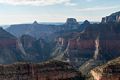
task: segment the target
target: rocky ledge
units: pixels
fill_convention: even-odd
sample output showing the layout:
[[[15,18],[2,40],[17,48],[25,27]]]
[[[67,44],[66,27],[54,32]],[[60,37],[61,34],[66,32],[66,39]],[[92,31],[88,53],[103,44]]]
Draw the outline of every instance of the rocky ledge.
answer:
[[[77,80],[79,79],[83,80],[83,79],[80,73],[74,69],[73,68],[69,63],[58,61],[47,61],[49,62],[39,63],[41,64],[27,63],[17,63],[6,65],[0,65],[0,80],[71,80],[69,79],[73,80]]]
[[[93,80],[120,80],[120,57],[118,58],[108,62],[107,64],[100,66],[92,70],[91,71],[92,77],[93,75]]]

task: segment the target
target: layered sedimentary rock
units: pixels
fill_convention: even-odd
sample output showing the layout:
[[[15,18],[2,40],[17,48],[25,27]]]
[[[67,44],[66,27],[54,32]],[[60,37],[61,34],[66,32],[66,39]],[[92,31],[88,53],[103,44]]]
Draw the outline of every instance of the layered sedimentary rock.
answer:
[[[47,62],[38,64],[26,63],[18,63],[7,65],[0,65],[0,80],[71,80],[69,79],[75,80],[77,79],[84,80],[81,74],[74,69],[69,63],[58,61],[51,61]]]
[[[8,47],[12,46],[15,47],[16,45],[16,38],[12,35],[1,28],[0,29],[0,47],[4,47],[8,46]]]
[[[6,30],[12,34],[17,37],[20,37],[25,34],[32,36],[38,39],[41,38],[45,38],[50,37],[48,36],[58,30],[60,29],[55,27],[58,25],[41,24],[40,24],[36,21],[35,21],[31,24],[23,24],[9,25],[11,26],[6,29]]]
[[[5,29],[0,28],[0,64],[8,64],[21,61],[37,62],[39,62],[44,61],[49,59],[51,50],[51,46],[46,41],[42,39],[36,39],[31,36],[27,35],[20,36],[22,37],[18,39],[14,36],[4,30]],[[35,25],[38,23],[34,23]]]
[[[93,80],[120,80],[120,57],[118,58],[113,60],[108,62],[108,63],[98,67],[92,70],[91,71],[91,75],[93,76]]]
[[[96,48],[95,45],[95,41],[96,35],[95,33],[95,37],[94,34],[85,33],[74,30],[75,31],[65,32],[61,35],[62,36],[58,38],[58,43],[60,44],[56,44],[59,46],[59,49],[55,49],[57,50],[56,53],[58,57],[56,58],[60,59],[61,58],[63,60],[69,61],[69,62],[73,63],[73,65],[78,67],[86,61],[90,59],[91,58],[93,58],[94,52]],[[88,27],[90,25],[89,23]],[[93,36],[91,36],[92,34]]]
[[[40,62],[46,60],[48,60],[49,56],[50,56],[51,48],[50,44],[48,43],[43,39],[37,39],[31,36],[27,35],[23,35],[20,37],[20,41],[22,46],[24,50],[26,55],[25,54],[25,58],[27,61],[36,62]]]
[[[120,32],[119,34],[120,29],[119,28],[120,24],[116,23],[112,24],[94,24],[87,28],[85,33],[91,34],[89,36],[89,38],[92,38],[93,34],[95,38],[93,38],[93,39],[95,43],[95,49],[93,54],[94,54],[93,58],[88,61],[85,63],[80,67],[80,72],[81,70],[84,74],[85,71],[85,75],[87,73],[93,68],[107,62],[108,61],[118,57],[119,55],[120,57],[120,49],[119,51],[120,46],[118,45],[120,42]]]
[[[71,31],[63,32],[58,39],[59,45],[56,46],[59,46],[59,50],[57,47],[56,52],[57,56],[56,58],[71,62],[73,65],[78,67],[83,64],[82,68],[83,70],[81,71],[85,72],[84,70],[86,70],[84,67],[85,65],[87,69],[88,68],[91,68],[87,70],[89,72],[89,70],[95,67],[106,62],[119,56],[120,56],[120,49],[119,51],[120,46],[118,45],[120,42],[120,27],[119,29],[120,24],[118,23],[114,23],[112,24],[109,23],[105,24],[88,24],[88,25],[84,31],[80,32],[76,30]],[[82,63],[86,63],[84,64]],[[57,54],[58,53],[60,54]]]
[[[106,23],[115,22],[120,22],[120,12],[117,12],[110,15],[111,16],[103,17],[102,19],[102,23]]]
[[[15,37],[1,28],[0,29],[0,63],[2,64],[6,64],[15,62],[20,60],[23,58],[21,56],[22,54],[18,47],[17,42],[17,41],[16,37]]]

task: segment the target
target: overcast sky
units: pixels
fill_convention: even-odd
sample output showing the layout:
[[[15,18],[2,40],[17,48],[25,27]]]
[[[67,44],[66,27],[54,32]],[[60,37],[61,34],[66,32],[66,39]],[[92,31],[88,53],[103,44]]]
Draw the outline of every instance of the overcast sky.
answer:
[[[117,11],[120,11],[120,0],[0,0],[0,24],[8,24],[25,23],[31,23],[36,20],[39,22],[65,22],[66,18],[71,17],[75,18],[79,21],[83,21],[87,19],[87,20],[92,21],[101,21],[101,18],[110,14]]]

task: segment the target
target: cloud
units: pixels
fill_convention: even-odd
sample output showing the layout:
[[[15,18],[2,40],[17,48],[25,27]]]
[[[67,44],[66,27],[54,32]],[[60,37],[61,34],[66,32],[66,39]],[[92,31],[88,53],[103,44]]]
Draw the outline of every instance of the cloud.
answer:
[[[95,0],[86,0],[87,2],[91,2]]]
[[[89,11],[100,11],[107,10],[120,8],[120,6],[110,6],[106,7],[96,7],[88,8],[76,9],[76,11],[82,11],[80,12]]]
[[[67,6],[76,6],[78,4],[74,3],[68,2],[64,4]]]
[[[49,5],[62,4],[72,6],[76,5],[76,4],[71,2],[71,0],[0,0],[0,3],[3,4],[17,5],[27,5],[40,6],[45,6]]]

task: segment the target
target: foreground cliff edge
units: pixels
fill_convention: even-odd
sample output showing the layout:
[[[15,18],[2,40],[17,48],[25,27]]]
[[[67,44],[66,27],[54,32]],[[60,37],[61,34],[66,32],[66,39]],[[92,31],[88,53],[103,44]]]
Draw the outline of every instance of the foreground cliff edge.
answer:
[[[42,63],[38,64],[30,63],[17,63],[6,65],[0,65],[0,80],[84,80],[84,79],[80,72],[79,72],[72,67],[69,63],[60,61],[49,61]]]
[[[96,69],[91,70],[91,72],[90,72],[93,77],[93,80],[120,80],[120,57],[118,58],[113,60],[108,62],[108,63],[105,64],[101,66],[94,68]]]

